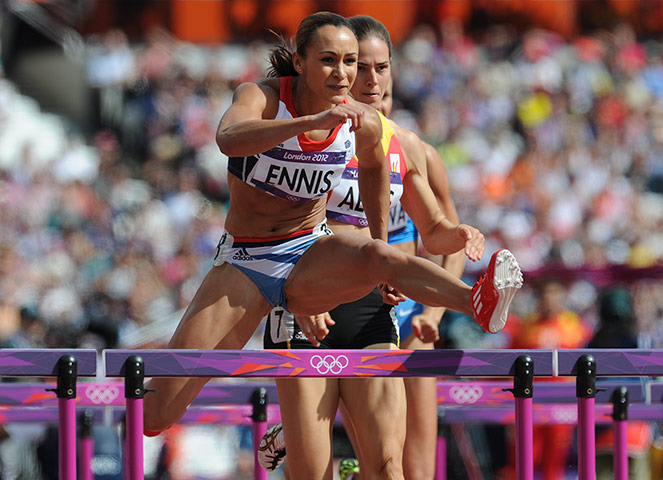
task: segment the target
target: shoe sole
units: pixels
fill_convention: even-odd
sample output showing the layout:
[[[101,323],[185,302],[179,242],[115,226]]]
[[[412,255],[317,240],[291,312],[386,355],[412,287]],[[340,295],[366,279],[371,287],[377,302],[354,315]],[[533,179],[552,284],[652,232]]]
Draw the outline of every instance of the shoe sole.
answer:
[[[264,435],[258,447],[258,460],[262,468],[268,471],[275,471],[284,461],[286,454],[283,455],[278,458],[276,452],[280,449],[276,447],[279,434],[282,434],[283,424],[278,424],[269,428]]]
[[[489,332],[496,333],[503,329],[507,321],[508,311],[511,302],[516,293],[523,286],[523,277],[520,267],[513,254],[507,250],[501,250],[496,256],[493,280],[493,285],[498,294],[498,300],[497,305],[491,316],[489,324]]]

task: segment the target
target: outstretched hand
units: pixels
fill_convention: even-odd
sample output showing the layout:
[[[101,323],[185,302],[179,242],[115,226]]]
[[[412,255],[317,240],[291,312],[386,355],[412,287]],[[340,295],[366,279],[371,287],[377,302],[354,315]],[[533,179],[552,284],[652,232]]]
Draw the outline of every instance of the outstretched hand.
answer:
[[[316,315],[295,315],[295,320],[306,337],[314,347],[320,347],[320,340],[324,339],[329,332],[328,326],[334,325],[335,323],[328,312]]]
[[[485,250],[485,239],[482,233],[477,229],[471,226],[465,224],[461,224],[456,227],[459,235],[465,242],[465,246],[464,250],[465,254],[470,260],[475,261],[480,260]]]
[[[438,329],[440,320],[440,316],[432,317],[434,316],[427,314],[425,310],[423,313],[413,317],[411,321],[413,334],[421,341],[425,343],[433,343],[439,341],[439,331]]]

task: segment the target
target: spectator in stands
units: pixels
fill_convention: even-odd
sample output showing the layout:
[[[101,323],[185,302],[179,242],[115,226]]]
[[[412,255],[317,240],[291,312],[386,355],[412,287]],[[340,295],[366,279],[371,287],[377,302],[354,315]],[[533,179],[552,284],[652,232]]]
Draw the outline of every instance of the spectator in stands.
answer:
[[[184,44],[162,30],[154,30],[144,39],[113,34],[89,39],[91,87],[108,89],[104,117],[116,133],[105,130],[95,138],[76,138],[68,123],[43,112],[0,72],[0,294],[5,304],[33,304],[46,325],[40,298],[60,299],[64,284],[75,290],[80,316],[63,321],[84,323],[96,314],[98,296],[107,296],[108,315],[118,327],[120,347],[137,338],[135,330],[159,323],[161,339],[152,334],[152,347],[162,346],[175,326],[162,321],[188,303],[205,272],[223,226],[227,202],[226,159],[219,154],[212,135],[204,145],[198,132],[214,131],[236,85],[253,72],[264,72],[267,44],[205,46]],[[540,30],[517,32],[511,25],[496,25],[476,36],[453,20],[438,30],[427,26],[417,27],[406,41],[394,47],[396,85],[394,121],[417,132],[436,147],[444,158],[459,216],[484,232],[488,250],[505,244],[531,275],[555,262],[582,277],[584,267],[655,267],[663,258],[663,45],[660,38],[636,38],[634,29],[622,24],[613,30],[589,31],[567,40]],[[663,288],[660,279],[635,280],[630,288],[635,301],[639,345],[649,348],[663,347]],[[191,183],[177,181],[181,169],[198,174],[200,201],[189,204],[193,219],[174,206],[172,199],[191,193]],[[113,61],[122,67],[107,78],[96,75]],[[480,262],[465,269],[469,280],[487,265]],[[175,226],[184,217],[193,222],[182,236]],[[457,338],[482,340],[462,332]],[[125,254],[140,245],[141,255]],[[177,89],[179,78],[188,84]],[[84,164],[86,170],[69,169]]]
[[[614,287],[604,291],[599,298],[599,321],[594,335],[588,344],[588,348],[614,348],[618,349],[637,348],[636,319],[632,295],[626,289],[619,287]],[[652,443],[652,425],[648,422],[629,420],[627,427],[627,445],[629,458],[628,463],[629,478],[634,480],[647,478],[651,477],[650,450]],[[596,438],[597,460],[596,458],[597,480],[606,480],[614,478],[613,464],[614,438],[612,427],[597,427]],[[627,382],[639,381],[639,379],[623,379]]]
[[[44,342],[45,328],[34,306],[25,306],[19,309],[20,323],[14,333],[6,340],[1,344],[0,348],[44,348]]]

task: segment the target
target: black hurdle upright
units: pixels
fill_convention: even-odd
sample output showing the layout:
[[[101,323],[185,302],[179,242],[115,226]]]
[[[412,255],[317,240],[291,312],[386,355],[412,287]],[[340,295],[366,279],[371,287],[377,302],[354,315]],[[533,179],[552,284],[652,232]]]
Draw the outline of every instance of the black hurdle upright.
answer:
[[[534,476],[533,465],[533,407],[532,403],[533,393],[534,363],[530,355],[525,354],[518,356],[514,363],[514,385],[512,389],[503,389],[512,392],[515,399],[516,437],[516,480],[533,480]]]
[[[584,354],[577,360],[576,394],[578,405],[578,452],[579,480],[594,480],[596,475],[595,440],[595,408],[596,386],[596,362],[594,358],[591,354]]]
[[[627,442],[628,396],[628,389],[624,385],[613,391],[611,398],[613,405],[613,413],[612,413],[614,433],[614,453],[613,458],[614,480],[628,480],[628,447]]]
[[[143,400],[146,391],[144,387],[145,365],[142,357],[138,355],[130,355],[124,363],[125,379],[126,419],[125,426],[125,447],[124,464],[127,480],[144,480],[143,451]]]
[[[76,413],[75,409],[76,393],[76,384],[78,376],[96,376],[97,350],[53,349],[0,349],[0,375],[7,376],[29,377],[34,376],[38,377],[57,376],[57,387],[51,390],[55,392],[58,400],[58,431],[59,444],[58,448],[59,470],[59,479],[64,480],[76,480]]]

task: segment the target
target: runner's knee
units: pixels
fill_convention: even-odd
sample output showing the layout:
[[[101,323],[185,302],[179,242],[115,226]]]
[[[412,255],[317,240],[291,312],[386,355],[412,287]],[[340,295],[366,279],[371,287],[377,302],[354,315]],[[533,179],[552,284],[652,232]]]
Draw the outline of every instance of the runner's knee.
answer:
[[[432,459],[424,458],[420,456],[407,458],[407,455],[403,462],[404,468],[404,473],[408,480],[428,480],[434,478],[435,474],[435,463],[434,458]]]
[[[383,277],[385,273],[388,273],[390,267],[396,266],[402,254],[400,251],[390,246],[385,242],[381,240],[371,240],[362,247],[364,260],[367,264],[366,267],[369,268],[372,273],[379,274]],[[382,278],[377,281],[384,281],[388,279]]]
[[[403,478],[402,463],[399,458],[391,457],[386,457],[383,462],[379,472],[380,474],[380,478]]]

